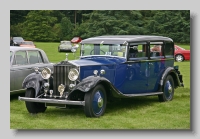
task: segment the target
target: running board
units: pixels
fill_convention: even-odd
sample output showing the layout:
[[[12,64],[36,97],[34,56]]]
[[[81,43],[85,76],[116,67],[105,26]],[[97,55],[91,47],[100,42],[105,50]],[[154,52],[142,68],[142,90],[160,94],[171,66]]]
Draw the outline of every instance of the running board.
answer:
[[[18,100],[23,101],[32,102],[47,103],[61,104],[76,105],[80,105],[85,106],[85,101],[77,101],[63,100],[53,99],[39,98],[34,98],[20,97],[19,95]]]
[[[123,96],[130,97],[144,96],[148,96],[155,95],[163,94],[163,92],[149,92],[151,93],[147,93],[133,94],[123,94]]]

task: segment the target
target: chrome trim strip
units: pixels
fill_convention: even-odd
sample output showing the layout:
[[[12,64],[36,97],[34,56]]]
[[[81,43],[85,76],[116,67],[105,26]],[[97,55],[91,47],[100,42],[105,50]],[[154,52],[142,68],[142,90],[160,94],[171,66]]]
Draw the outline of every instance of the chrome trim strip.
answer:
[[[124,94],[124,96],[131,97],[141,96],[145,96],[154,95],[163,94],[163,92],[149,92],[151,93],[147,93],[135,94]]]
[[[80,56],[80,58],[95,57],[95,56],[104,57],[117,57],[126,59],[127,58],[118,56],[108,55],[88,55],[86,56]]]
[[[36,98],[34,98],[20,97],[19,95],[18,100],[32,102],[47,103],[63,104],[74,105],[80,105],[85,106],[85,101],[75,101],[65,100],[51,99]]]

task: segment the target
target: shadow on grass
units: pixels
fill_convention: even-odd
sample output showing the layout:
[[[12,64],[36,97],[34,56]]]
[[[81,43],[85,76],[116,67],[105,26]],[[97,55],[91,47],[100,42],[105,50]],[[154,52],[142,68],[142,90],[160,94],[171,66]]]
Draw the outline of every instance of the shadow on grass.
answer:
[[[25,96],[25,92],[18,92],[18,93],[11,95],[10,96],[10,101],[18,100],[18,98],[19,96],[24,97]]]
[[[135,110],[138,109],[142,109],[144,107],[148,106],[152,106],[157,103],[160,103],[157,96],[148,96],[144,97],[140,97],[128,98],[122,99],[118,101],[112,102],[107,104],[107,110],[110,114],[111,113],[115,112],[119,110],[120,111],[124,109],[131,109]]]
[[[113,115],[111,114],[114,113],[118,111],[121,111],[129,109],[135,110],[138,109],[143,109],[143,107],[150,106],[152,106],[157,103],[160,103],[157,96],[153,96],[149,97],[139,97],[124,99],[119,99],[118,101],[112,102],[108,102],[107,105],[106,111],[105,113],[109,115]],[[48,107],[45,113],[43,114],[52,115],[57,116],[55,115],[64,116],[70,116],[68,117],[74,116],[72,117],[76,116],[80,117],[85,116],[84,112],[84,108],[83,106],[79,106],[75,107],[76,106],[72,106],[70,107],[65,109],[52,107]]]

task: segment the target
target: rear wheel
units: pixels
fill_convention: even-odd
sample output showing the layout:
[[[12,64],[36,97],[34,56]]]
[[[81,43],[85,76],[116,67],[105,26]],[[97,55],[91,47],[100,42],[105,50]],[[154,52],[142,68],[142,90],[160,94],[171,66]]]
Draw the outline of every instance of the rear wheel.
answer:
[[[88,117],[99,117],[103,115],[105,111],[106,107],[107,100],[106,93],[106,92],[103,86],[101,85],[97,85],[94,89],[89,92],[86,93],[84,98],[85,102],[84,111],[85,111],[85,115]]]
[[[163,94],[159,95],[158,96],[160,102],[171,101],[173,99],[174,93],[174,83],[173,79],[171,75],[168,75],[166,78],[162,87]]]
[[[47,107],[46,108],[44,103],[29,102],[25,101],[26,107],[30,114],[31,113],[36,113],[45,112],[45,111]],[[25,95],[25,97],[31,98],[35,98],[35,90],[33,89],[27,89]]]

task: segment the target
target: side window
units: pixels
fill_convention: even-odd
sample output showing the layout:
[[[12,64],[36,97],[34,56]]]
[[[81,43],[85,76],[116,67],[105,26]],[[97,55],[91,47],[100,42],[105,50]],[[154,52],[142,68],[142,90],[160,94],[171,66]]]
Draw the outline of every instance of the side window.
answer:
[[[174,46],[172,42],[167,42],[165,45],[164,54],[165,52],[165,57],[171,58],[174,57]]]
[[[30,64],[43,63],[42,61],[41,54],[37,51],[28,51],[28,56],[29,62]]]
[[[129,60],[132,60],[130,61],[135,60],[144,60],[148,59],[146,51],[147,50],[147,46],[145,42],[141,43],[135,44],[134,43],[130,43],[129,47],[128,56]]]
[[[150,57],[151,59],[160,58],[164,58],[162,50],[163,49],[163,45],[161,42],[160,44],[155,42],[153,43],[151,43],[150,46]]]
[[[15,53],[15,57],[16,63],[14,64],[20,65],[24,65],[28,64],[27,58],[26,51],[19,51]]]

